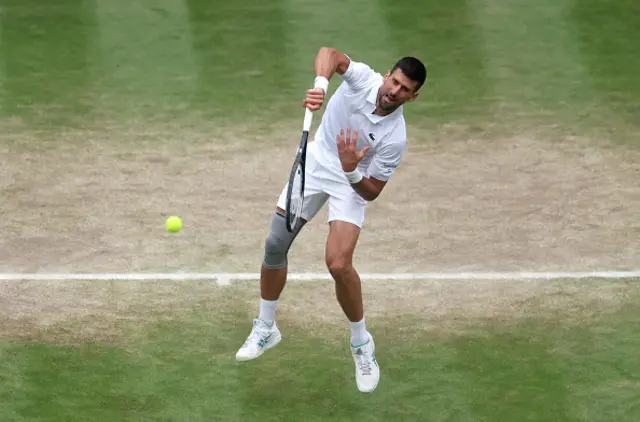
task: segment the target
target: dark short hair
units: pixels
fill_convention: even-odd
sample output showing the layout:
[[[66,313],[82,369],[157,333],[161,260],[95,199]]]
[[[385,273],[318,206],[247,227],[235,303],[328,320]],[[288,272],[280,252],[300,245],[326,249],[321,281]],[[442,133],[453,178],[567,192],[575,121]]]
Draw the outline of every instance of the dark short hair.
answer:
[[[404,75],[413,81],[418,82],[416,89],[416,91],[423,85],[425,81],[427,76],[427,72],[426,68],[422,62],[418,59],[414,57],[404,57],[398,60],[391,71],[392,74],[396,69],[400,69]]]

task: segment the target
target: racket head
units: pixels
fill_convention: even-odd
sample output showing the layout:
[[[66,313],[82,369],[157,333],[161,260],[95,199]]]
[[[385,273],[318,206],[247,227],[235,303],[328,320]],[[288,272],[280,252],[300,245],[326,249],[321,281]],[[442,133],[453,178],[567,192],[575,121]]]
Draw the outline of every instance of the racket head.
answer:
[[[291,233],[297,232],[301,226],[302,222],[302,214],[304,202],[305,169],[306,161],[306,149],[308,133],[304,131],[301,143],[296,155],[290,174],[287,192],[286,205],[285,213],[287,230]]]

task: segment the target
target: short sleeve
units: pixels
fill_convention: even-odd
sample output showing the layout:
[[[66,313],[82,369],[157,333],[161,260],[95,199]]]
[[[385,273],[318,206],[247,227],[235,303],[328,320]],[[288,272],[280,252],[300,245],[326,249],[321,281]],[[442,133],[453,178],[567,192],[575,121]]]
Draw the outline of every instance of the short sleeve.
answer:
[[[406,142],[403,138],[400,140],[390,140],[381,145],[379,149],[373,157],[372,161],[369,166],[368,171],[369,176],[382,181],[388,181],[399,165],[402,159],[405,150]]]
[[[349,66],[345,72],[340,76],[344,82],[346,82],[349,87],[350,88],[355,91],[361,90],[367,88],[375,78],[377,74],[371,67],[364,63],[355,61],[350,59],[351,60]]]

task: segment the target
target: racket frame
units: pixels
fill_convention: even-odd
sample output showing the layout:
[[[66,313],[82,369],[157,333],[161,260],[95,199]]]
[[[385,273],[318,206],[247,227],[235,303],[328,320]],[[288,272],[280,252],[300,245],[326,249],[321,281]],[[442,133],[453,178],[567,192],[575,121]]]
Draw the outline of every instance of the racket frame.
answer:
[[[303,127],[301,139],[290,174],[287,192],[286,201],[285,214],[286,228],[290,233],[294,233],[298,231],[302,223],[302,220],[301,216],[304,205],[304,191],[305,183],[306,161],[306,156],[308,140],[311,125],[313,116],[313,112],[307,108],[305,108],[305,114],[303,123]],[[293,194],[294,182],[299,165],[301,168],[301,178],[300,195],[301,197],[300,214],[299,218],[295,221],[293,227],[291,224],[291,199]]]

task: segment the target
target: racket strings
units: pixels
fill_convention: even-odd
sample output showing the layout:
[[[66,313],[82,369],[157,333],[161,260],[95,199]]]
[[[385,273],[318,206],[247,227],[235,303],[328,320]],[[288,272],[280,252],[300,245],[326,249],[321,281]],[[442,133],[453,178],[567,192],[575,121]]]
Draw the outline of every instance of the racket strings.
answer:
[[[295,174],[293,180],[293,187],[291,195],[290,215],[292,226],[296,224],[301,217],[303,204],[303,193],[302,184],[303,170],[301,165],[298,165],[296,169]]]

